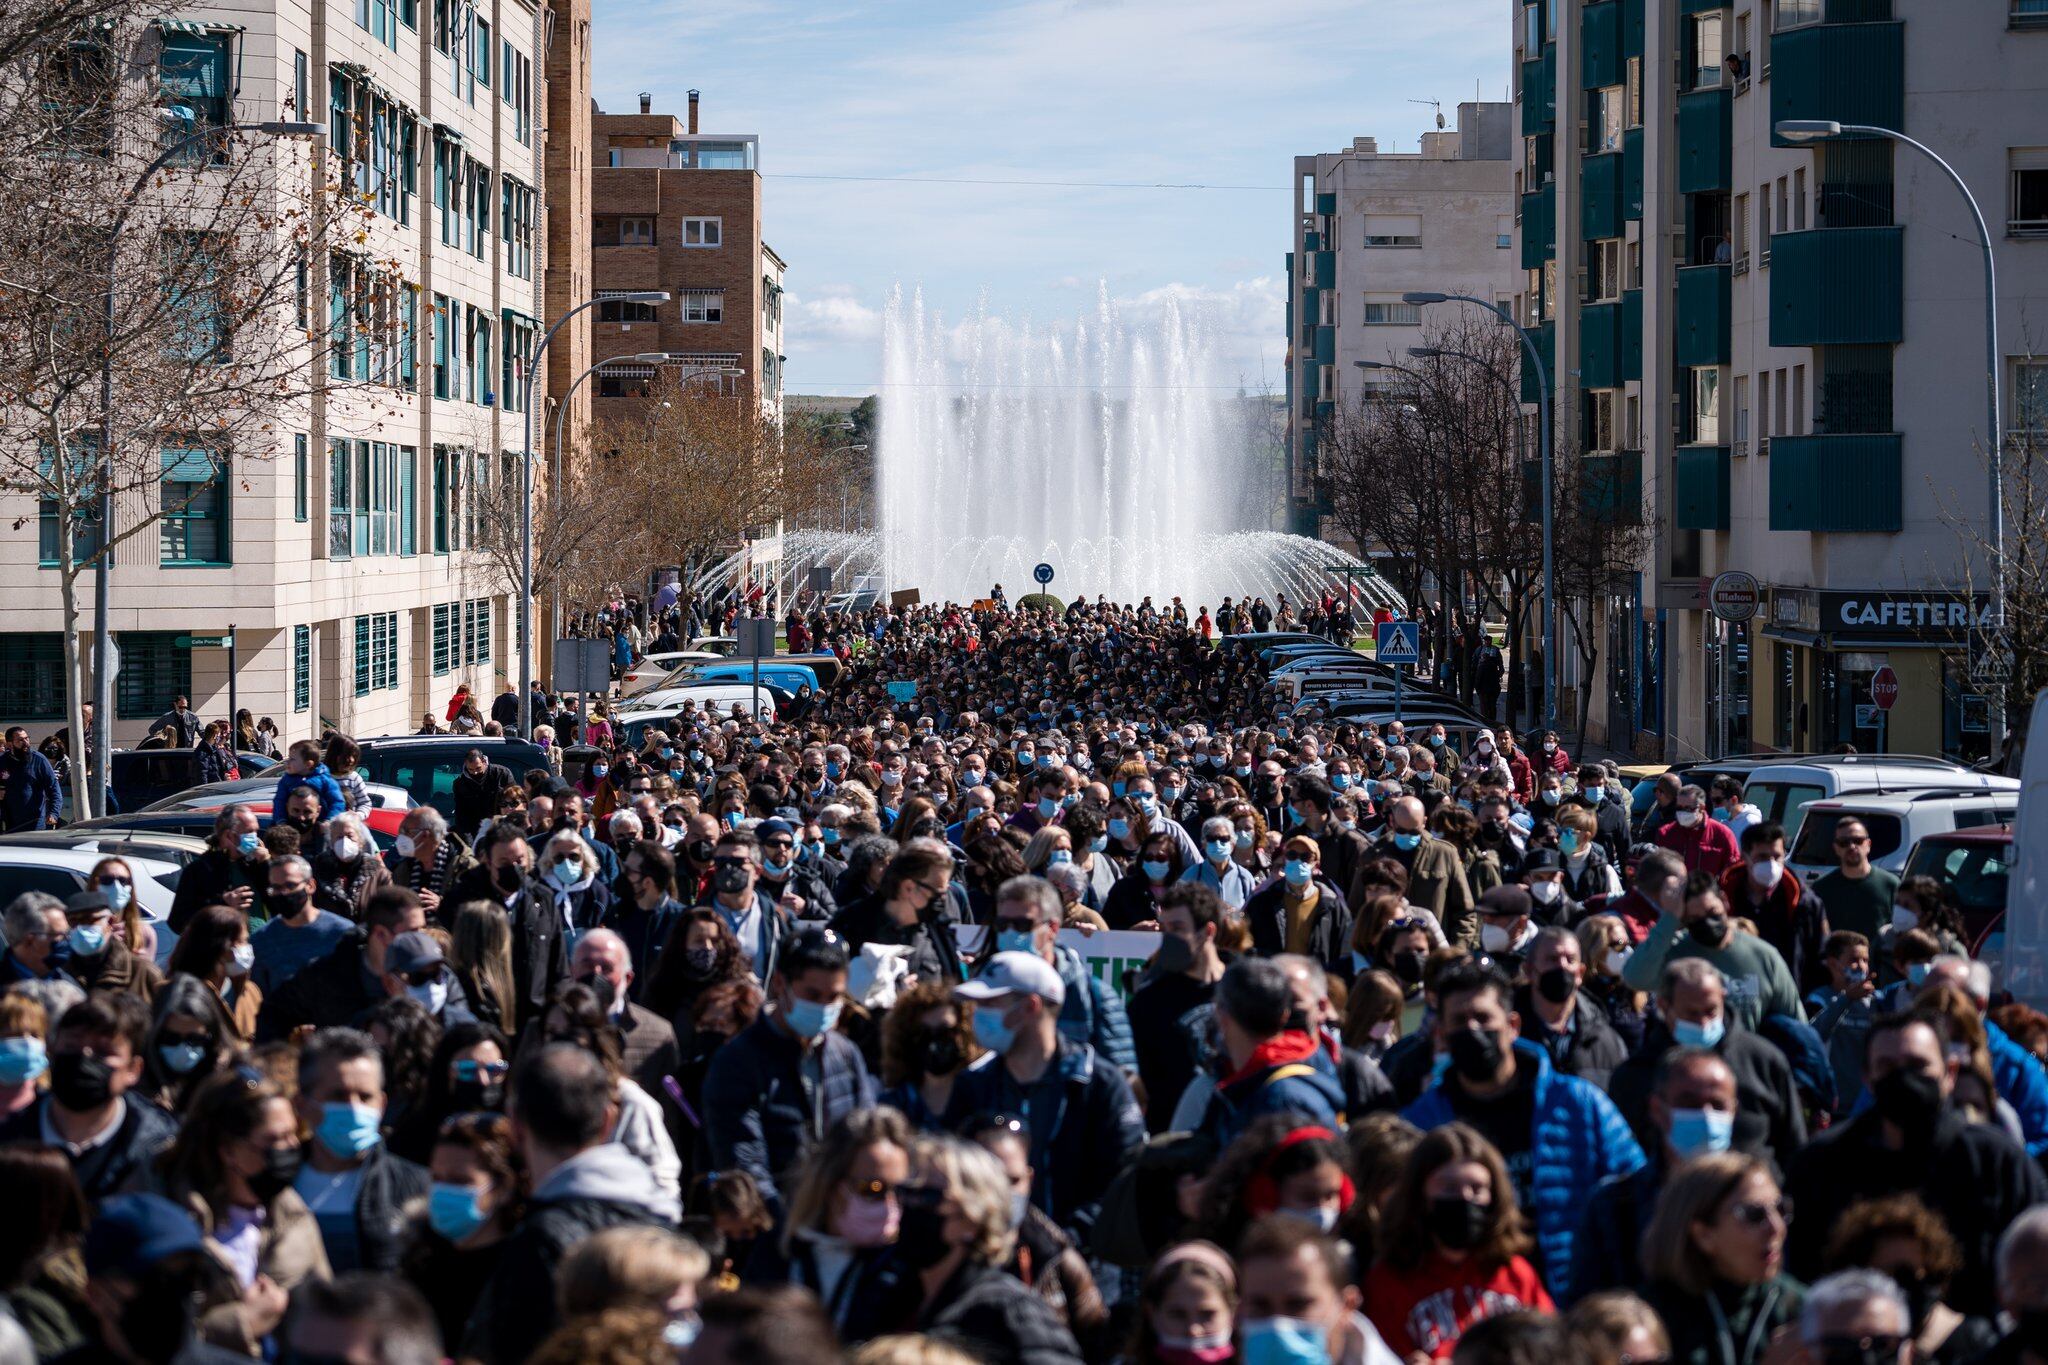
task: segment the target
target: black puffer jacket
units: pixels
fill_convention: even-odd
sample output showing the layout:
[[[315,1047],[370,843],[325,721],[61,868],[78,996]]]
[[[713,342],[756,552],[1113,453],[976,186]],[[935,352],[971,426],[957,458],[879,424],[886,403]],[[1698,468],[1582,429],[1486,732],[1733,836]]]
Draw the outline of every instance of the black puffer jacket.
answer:
[[[1534,1006],[1530,990],[1525,984],[1515,990],[1515,1006],[1521,1018],[1521,1037],[1546,1048],[1557,1071],[1583,1078],[1603,1090],[1608,1090],[1611,1076],[1629,1057],[1626,1045],[1611,1023],[1601,1003],[1582,990],[1577,993],[1572,1022],[1574,1026],[1567,1038],[1556,1046]]]
[[[956,1346],[990,1365],[1079,1365],[1083,1358],[1073,1336],[1036,1292],[1002,1269],[971,1262],[962,1265],[934,1298],[931,1307],[919,1317],[917,1330]]]
[[[399,1266],[410,1241],[411,1211],[408,1207],[428,1197],[432,1181],[426,1168],[392,1154],[382,1143],[374,1149],[364,1165],[355,1206],[360,1268],[377,1272],[391,1272]]]

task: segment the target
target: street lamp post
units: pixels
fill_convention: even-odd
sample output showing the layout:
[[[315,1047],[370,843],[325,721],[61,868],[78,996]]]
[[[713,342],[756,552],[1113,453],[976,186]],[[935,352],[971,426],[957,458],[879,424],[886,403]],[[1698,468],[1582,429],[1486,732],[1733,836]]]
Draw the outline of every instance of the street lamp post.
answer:
[[[1464,294],[1429,291],[1404,292],[1403,302],[1420,307],[1454,301],[1472,304],[1490,312],[1515,331],[1537,375],[1540,430],[1542,559],[1544,582],[1544,728],[1555,730],[1558,686],[1558,664],[1555,645],[1556,599],[1554,544],[1553,469],[1554,446],[1548,371],[1527,328],[1518,323],[1506,309],[1493,302]]]
[[[1897,130],[1872,125],[1848,124],[1824,120],[1780,120],[1773,126],[1778,135],[1792,142],[1805,142],[1849,134],[1890,139],[1913,148],[1938,165],[1965,199],[1978,232],[1984,270],[1987,403],[1989,529],[1991,538],[1992,604],[1991,651],[2001,654],[2007,648],[2005,635],[2007,599],[2003,497],[2001,371],[1998,337],[1996,272],[1992,241],[1977,199],[1954,167],[1929,147]],[[2005,681],[1989,689],[1988,720],[1991,753],[1996,758],[2006,732]]]
[[[533,381],[542,356],[557,331],[572,318],[604,301],[666,303],[672,297],[667,290],[655,291],[626,291],[588,300],[567,310],[551,325],[529,357],[523,371],[522,453],[521,576],[517,618],[518,649],[520,658],[519,727],[522,736],[532,735],[531,695],[532,673],[531,625],[532,605]]]
[[[238,131],[277,137],[313,137],[325,133],[324,123],[282,120],[219,127],[195,123],[188,111],[178,110],[184,126],[143,169],[121,201],[107,235],[107,279],[103,302],[103,352],[100,379],[100,460],[102,484],[99,494],[99,562],[95,578],[95,618],[92,665],[95,699],[92,761],[87,775],[93,790],[81,809],[101,812],[110,788],[113,706],[113,680],[110,667],[111,635],[109,620],[114,521],[115,441],[113,402],[113,341],[116,328],[119,240],[150,179],[196,143],[223,137]]]

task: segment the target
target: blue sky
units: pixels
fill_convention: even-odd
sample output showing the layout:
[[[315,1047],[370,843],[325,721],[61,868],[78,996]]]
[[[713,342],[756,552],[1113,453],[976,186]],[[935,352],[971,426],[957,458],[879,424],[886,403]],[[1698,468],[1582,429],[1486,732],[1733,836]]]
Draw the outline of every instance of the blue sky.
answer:
[[[922,288],[928,303],[955,319],[982,305],[1013,317],[1058,320],[1092,308],[1101,281],[1127,316],[1139,317],[1173,294],[1207,312],[1229,380],[1279,386],[1292,156],[1342,148],[1360,134],[1411,152],[1433,114],[1409,99],[1505,99],[1511,30],[1507,0],[1304,0],[1265,6],[1234,0],[713,0],[594,0],[594,93],[606,111],[633,111],[638,91],[653,91],[655,110],[684,115],[688,88],[702,90],[703,131],[760,134],[767,241],[790,262],[789,392],[867,394],[880,376],[880,317],[892,287]],[[957,180],[1102,181],[1268,187],[1194,191],[885,182],[890,176]]]

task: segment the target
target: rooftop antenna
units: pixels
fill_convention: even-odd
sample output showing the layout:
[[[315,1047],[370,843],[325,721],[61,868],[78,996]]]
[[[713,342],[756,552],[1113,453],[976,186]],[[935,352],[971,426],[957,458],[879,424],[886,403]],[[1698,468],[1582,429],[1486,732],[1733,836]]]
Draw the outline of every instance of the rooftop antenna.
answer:
[[[1410,98],[1407,102],[1431,106],[1435,112],[1435,123],[1438,130],[1446,129],[1446,120],[1439,100]]]

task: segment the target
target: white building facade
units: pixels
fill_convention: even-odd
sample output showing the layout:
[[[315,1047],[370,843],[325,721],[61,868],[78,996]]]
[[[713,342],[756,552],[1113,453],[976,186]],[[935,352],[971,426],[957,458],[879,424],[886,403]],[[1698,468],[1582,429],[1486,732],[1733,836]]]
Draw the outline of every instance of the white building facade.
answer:
[[[374,209],[365,239],[307,264],[308,325],[349,339],[328,347],[306,401],[272,448],[231,451],[226,475],[203,505],[214,523],[193,554],[194,537],[144,535],[117,550],[109,620],[122,658],[115,684],[114,740],[130,746],[180,693],[206,718],[229,714],[229,631],[234,632],[237,704],[276,721],[284,739],[311,738],[330,726],[359,737],[411,732],[466,682],[484,704],[517,673],[509,586],[477,545],[481,489],[517,475],[527,406],[522,366],[541,330],[544,11],[523,0],[313,0],[310,5],[218,3],[189,9],[163,31],[166,60],[210,73],[205,117],[238,123],[301,118],[328,125],[312,150],[313,175],[342,176]],[[0,648],[14,680],[0,690],[0,720],[42,731],[64,723],[57,573],[41,563],[35,537],[0,541]]]

